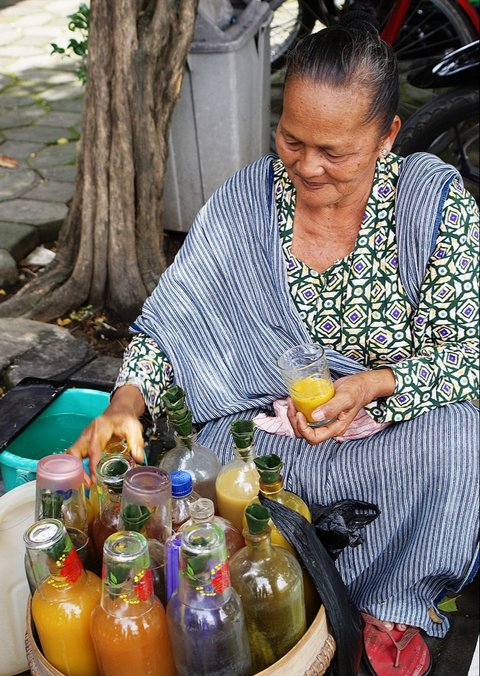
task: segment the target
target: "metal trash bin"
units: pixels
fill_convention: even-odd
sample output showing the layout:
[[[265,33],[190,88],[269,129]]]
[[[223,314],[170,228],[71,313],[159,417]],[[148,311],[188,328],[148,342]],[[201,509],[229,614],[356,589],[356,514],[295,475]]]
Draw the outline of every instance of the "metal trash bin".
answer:
[[[168,230],[187,231],[199,210],[215,190],[233,173],[269,151],[270,129],[270,67],[269,26],[272,16],[268,3],[257,0],[244,1],[239,10],[227,0],[231,18],[227,26],[215,24],[216,19],[201,0],[197,17],[194,37],[188,57],[181,93],[173,114],[169,138],[169,154],[164,192],[164,227]],[[225,11],[218,13],[225,22]],[[223,0],[212,0],[220,5]]]

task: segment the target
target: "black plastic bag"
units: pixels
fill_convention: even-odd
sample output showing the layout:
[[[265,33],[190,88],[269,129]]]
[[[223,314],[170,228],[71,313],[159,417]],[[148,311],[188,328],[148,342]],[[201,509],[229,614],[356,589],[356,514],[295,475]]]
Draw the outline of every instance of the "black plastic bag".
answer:
[[[334,561],[346,546],[354,547],[358,546],[364,542],[363,536],[359,531],[378,517],[381,512],[376,504],[352,500],[343,500],[328,506],[318,505],[312,505],[311,510],[313,524],[322,543]]]
[[[359,612],[349,601],[347,590],[330,555],[318,537],[315,525],[309,523],[303,516],[280,504],[266,498],[260,492],[259,497],[262,504],[269,508],[273,522],[290,544],[296,549],[302,564],[309,574],[325,608],[330,628],[336,643],[336,653],[329,672],[338,676],[354,676],[358,673],[362,652],[362,633],[363,623]]]

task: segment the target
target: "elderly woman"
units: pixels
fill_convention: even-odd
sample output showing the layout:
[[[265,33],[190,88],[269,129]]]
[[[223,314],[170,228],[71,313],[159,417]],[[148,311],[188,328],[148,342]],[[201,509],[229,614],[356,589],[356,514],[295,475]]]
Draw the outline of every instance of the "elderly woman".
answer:
[[[426,154],[402,159],[390,152],[399,129],[397,68],[392,52],[370,28],[339,26],[309,36],[291,55],[285,82],[283,113],[277,131],[278,157],[267,156],[235,174],[203,207],[173,265],[163,275],[133,326],[134,336],[126,355],[109,408],[83,434],[70,451],[83,456],[90,452],[92,468],[112,436],[126,436],[135,457],[141,459],[143,444],[139,417],[147,407],[154,418],[161,412],[161,395],[174,381],[186,390],[201,443],[216,450],[224,463],[230,459],[229,425],[234,418],[254,418],[287,394],[276,364],[279,355],[293,345],[312,341],[325,347],[335,382],[335,397],[315,411],[316,420],[335,419],[323,427],[312,429],[290,401],[288,416],[295,435],[282,436],[256,431],[257,453],[277,453],[284,459],[286,486],[311,503],[329,504],[347,498],[378,503],[382,515],[369,527],[362,547],[345,549],[336,563],[354,602],[365,614],[364,647],[373,673],[389,674],[397,658],[396,675],[428,673],[431,659],[418,627],[432,636],[444,637],[449,621],[434,606],[445,590],[459,590],[475,572],[477,496],[477,410],[467,401],[478,395],[477,283],[478,209],[453,168]],[[358,431],[359,417],[369,422]]]

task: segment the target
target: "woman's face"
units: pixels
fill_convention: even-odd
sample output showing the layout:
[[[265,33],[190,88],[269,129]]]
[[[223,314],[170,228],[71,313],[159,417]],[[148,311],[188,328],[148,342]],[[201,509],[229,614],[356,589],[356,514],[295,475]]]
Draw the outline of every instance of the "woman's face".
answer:
[[[311,81],[292,77],[285,84],[283,111],[277,130],[276,139],[277,150],[296,189],[296,200],[311,209],[333,206],[348,206],[366,198],[370,193],[376,162],[382,148],[390,151],[400,125],[399,118],[396,119],[388,136],[380,138],[378,121],[364,122],[368,114],[369,99],[364,90],[355,87],[344,89],[315,84]]]

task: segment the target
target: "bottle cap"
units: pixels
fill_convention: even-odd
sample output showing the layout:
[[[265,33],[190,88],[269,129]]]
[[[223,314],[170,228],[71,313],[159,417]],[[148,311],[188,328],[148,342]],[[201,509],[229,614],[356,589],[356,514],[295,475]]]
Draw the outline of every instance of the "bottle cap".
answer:
[[[270,517],[270,510],[262,505],[252,504],[245,509],[245,515],[248,529],[251,534],[260,534],[266,531]]]
[[[281,458],[275,454],[257,457],[254,460],[262,482],[269,484],[278,481],[283,464]]]
[[[191,493],[193,485],[192,477],[189,472],[183,471],[177,471],[170,474],[172,486],[172,497],[183,497]]]

